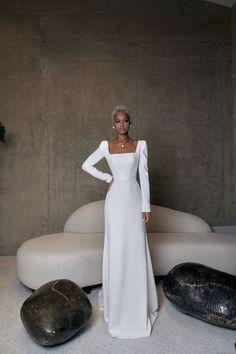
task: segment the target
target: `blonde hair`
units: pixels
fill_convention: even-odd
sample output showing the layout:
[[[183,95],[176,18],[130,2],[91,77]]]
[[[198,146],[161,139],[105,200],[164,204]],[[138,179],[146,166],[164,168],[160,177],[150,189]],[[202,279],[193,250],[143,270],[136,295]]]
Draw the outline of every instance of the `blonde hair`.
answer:
[[[128,106],[122,105],[117,105],[113,107],[113,110],[111,114],[111,118],[113,123],[114,123],[114,117],[116,114],[116,113],[121,111],[125,113],[128,117],[130,120],[131,118],[131,111],[126,107]]]

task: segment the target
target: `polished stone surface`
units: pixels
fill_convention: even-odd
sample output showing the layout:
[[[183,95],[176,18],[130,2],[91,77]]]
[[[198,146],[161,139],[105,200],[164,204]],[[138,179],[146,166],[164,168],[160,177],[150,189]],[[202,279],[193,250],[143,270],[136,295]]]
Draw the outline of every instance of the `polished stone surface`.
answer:
[[[221,326],[232,329],[236,329],[236,277],[232,275],[209,267],[202,264],[190,262],[181,263],[172,268],[165,277],[163,283],[163,290],[166,297],[180,310],[188,314],[215,325]]]
[[[53,281],[48,282],[39,288],[28,298],[24,302],[20,310],[20,317],[27,331],[34,341],[43,346],[51,346],[63,343],[74,335],[83,327],[87,324],[91,317],[92,313],[92,306],[85,292],[75,283],[67,279],[58,279]]]

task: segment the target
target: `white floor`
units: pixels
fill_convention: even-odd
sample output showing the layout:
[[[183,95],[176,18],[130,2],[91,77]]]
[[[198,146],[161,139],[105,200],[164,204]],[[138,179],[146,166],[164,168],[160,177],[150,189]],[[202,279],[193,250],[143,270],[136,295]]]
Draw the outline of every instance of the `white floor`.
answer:
[[[93,309],[93,314],[91,320],[91,324],[68,341],[60,345],[52,347],[44,347],[40,346],[32,340],[24,328],[20,318],[20,309],[25,299],[32,294],[31,290],[26,287],[18,280],[16,270],[16,258],[1,256],[0,261],[0,352],[2,354],[18,353],[21,354],[27,353],[32,354],[45,353],[49,352],[51,353],[76,354],[82,353],[91,354],[95,353],[102,354],[112,353],[131,354],[147,354],[151,353],[172,354],[209,354],[235,354],[236,331],[212,325],[181,312],[176,309],[163,294],[162,287],[162,281],[157,282],[157,291],[158,295],[160,316],[155,323],[152,333],[149,337],[136,339],[128,339],[124,340],[112,337],[107,331],[97,303],[97,295],[99,287],[94,288],[88,296],[91,302]]]

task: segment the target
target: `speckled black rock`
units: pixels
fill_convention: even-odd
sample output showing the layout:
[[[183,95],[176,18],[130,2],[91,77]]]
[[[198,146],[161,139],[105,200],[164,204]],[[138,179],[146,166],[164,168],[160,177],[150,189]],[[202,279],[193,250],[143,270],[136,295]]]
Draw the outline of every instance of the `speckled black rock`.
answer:
[[[66,279],[58,279],[56,280],[50,281],[39,288],[28,298],[24,302],[20,310],[20,317],[27,331],[34,341],[43,346],[51,346],[63,343],[74,335],[83,327],[87,324],[92,314],[92,306],[86,294],[77,284],[70,280]]]
[[[236,329],[236,277],[232,275],[209,267],[199,263],[185,262],[177,265],[171,269],[165,277],[163,283],[163,290],[166,297],[180,310],[188,314],[215,325],[221,326],[232,329]]]

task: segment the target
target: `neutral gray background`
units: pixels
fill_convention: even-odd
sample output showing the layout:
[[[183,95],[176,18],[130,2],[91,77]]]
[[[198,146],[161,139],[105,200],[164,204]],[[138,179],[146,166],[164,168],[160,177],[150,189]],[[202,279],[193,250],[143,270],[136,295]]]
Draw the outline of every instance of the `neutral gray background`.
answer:
[[[233,222],[235,226],[236,224],[236,215],[235,211],[236,195],[235,197],[236,191],[236,186],[235,188],[236,182],[236,131],[236,4],[235,4],[232,9],[232,15],[231,13],[232,19],[231,18],[232,28],[232,45],[233,65],[233,70],[232,74],[233,80],[233,115],[234,135],[234,154],[233,152],[234,158],[234,169],[233,178],[231,182],[231,184],[235,186],[234,187],[235,192],[233,196],[234,200],[233,201],[233,206],[232,210],[234,213],[234,215],[232,215],[232,224]]]
[[[236,10],[234,5],[232,22],[230,8],[199,0],[126,0],[80,1],[76,0],[46,1],[0,1],[0,119],[7,128],[7,143],[0,145],[0,255],[15,255],[17,248],[26,240],[45,233],[60,232],[68,216],[76,209],[86,203],[106,198],[107,184],[89,175],[81,169],[82,162],[97,148],[100,141],[114,137],[110,116],[114,104],[127,104],[134,113],[130,136],[148,140],[151,195],[151,203],[195,214],[203,218],[211,225],[236,225],[235,187],[236,155],[234,146],[236,87],[232,79],[236,71],[236,45],[233,41],[234,65],[232,65],[232,35],[236,38]],[[107,162],[103,160],[95,166],[109,173]]]

